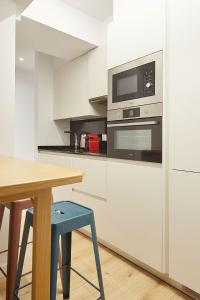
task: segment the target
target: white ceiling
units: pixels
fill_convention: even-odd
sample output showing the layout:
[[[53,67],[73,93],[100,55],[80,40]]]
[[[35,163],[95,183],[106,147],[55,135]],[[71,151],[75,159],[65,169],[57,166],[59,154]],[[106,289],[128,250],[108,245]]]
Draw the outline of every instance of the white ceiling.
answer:
[[[22,48],[29,49],[40,52],[66,60],[71,60],[85,53],[91,49],[95,47],[94,45],[52,28],[24,17],[23,16],[21,21],[17,22],[16,38],[16,42],[17,48]]]
[[[75,8],[80,10],[88,15],[89,15],[101,21],[103,21],[113,15],[113,0],[61,0],[63,1],[67,4]]]

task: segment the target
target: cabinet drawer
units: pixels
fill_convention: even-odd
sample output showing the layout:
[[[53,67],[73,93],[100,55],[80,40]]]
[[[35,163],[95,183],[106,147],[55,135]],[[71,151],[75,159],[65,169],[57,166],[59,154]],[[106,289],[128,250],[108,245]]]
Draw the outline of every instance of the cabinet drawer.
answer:
[[[105,199],[103,200],[107,199],[106,182],[107,177],[106,174],[106,161],[93,159],[81,158],[73,158],[73,167],[79,169],[83,170],[84,174],[83,182],[77,184],[72,187],[81,191],[92,195],[93,196],[99,197]]]

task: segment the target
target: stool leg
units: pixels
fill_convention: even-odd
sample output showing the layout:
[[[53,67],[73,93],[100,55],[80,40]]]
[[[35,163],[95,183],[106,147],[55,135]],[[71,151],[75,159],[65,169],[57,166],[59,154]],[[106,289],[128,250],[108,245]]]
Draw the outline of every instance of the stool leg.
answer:
[[[95,225],[94,216],[93,219],[91,223],[91,227],[92,239],[94,252],[96,264],[97,273],[98,277],[100,292],[101,298],[99,299],[104,300],[105,300],[104,288],[103,284],[103,280],[102,276],[101,267],[100,259],[98,245],[96,233],[96,229]]]
[[[2,225],[3,219],[4,214],[5,206],[1,204],[0,207],[0,230]]]
[[[65,299],[69,299],[70,297],[70,287],[71,271],[70,266],[71,268],[71,251],[72,237],[72,233],[70,232],[61,236],[62,242],[62,265],[68,267],[64,267],[62,272],[63,282],[62,280],[63,286],[63,298]]]
[[[61,285],[63,281],[62,276],[62,257],[61,253],[60,244],[59,245],[59,256],[58,258],[59,270],[60,273]]]
[[[27,247],[28,240],[30,228],[31,226],[31,219],[30,221],[27,215],[26,216],[24,225],[24,229],[22,239],[20,254],[19,258],[17,274],[16,279],[16,285],[15,287],[17,291],[16,290],[16,294],[18,294],[18,290],[17,290],[20,286],[21,278],[24,264],[26,251]]]
[[[56,300],[57,281],[57,270],[58,264],[59,246],[59,236],[56,231],[55,232],[52,226],[51,241],[51,279],[50,284],[51,282],[50,291],[50,299],[52,300]]]
[[[16,280],[17,266],[18,258],[19,244],[20,236],[21,218],[22,212],[19,208],[18,210],[16,203],[13,202],[11,205],[10,212],[9,233],[8,254],[7,271],[6,292],[6,300],[13,300],[15,287]]]

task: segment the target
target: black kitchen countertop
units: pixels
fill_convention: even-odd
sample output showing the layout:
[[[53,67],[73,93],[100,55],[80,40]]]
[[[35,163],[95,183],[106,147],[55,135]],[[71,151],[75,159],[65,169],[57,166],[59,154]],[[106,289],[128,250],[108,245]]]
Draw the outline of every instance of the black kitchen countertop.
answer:
[[[88,152],[82,149],[80,149],[76,152],[75,153],[75,148],[71,146],[38,146],[38,151],[51,151],[61,153],[71,154],[84,155],[82,156],[86,155],[100,157],[107,157],[107,153],[94,153]]]

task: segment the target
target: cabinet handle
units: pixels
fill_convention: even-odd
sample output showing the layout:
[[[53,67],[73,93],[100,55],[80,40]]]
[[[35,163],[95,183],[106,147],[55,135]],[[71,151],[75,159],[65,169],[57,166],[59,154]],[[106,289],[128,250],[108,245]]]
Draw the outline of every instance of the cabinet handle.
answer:
[[[86,192],[75,188],[72,188],[72,191],[77,193],[85,195],[90,197],[95,198],[101,201],[106,202],[107,202],[107,199],[103,197],[95,195],[91,193]]]

